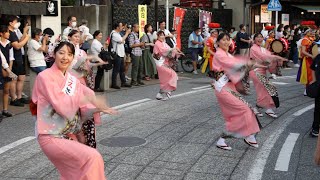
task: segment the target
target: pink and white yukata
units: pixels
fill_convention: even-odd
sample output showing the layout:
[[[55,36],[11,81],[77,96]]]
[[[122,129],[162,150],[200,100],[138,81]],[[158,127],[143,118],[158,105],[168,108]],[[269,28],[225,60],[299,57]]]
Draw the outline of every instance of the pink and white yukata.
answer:
[[[267,71],[268,69],[264,68],[257,68],[251,71],[250,72],[250,77],[252,80],[255,87],[256,93],[256,99],[257,97],[256,103],[257,107],[260,107],[269,109],[278,108],[279,106],[279,102],[278,93],[276,88],[269,80],[267,76]],[[256,63],[265,66],[269,66],[269,70],[270,71],[271,69],[271,72],[276,70],[277,66],[277,56],[271,54],[271,52],[264,48],[256,44],[255,44],[251,47],[250,52],[250,58],[256,61]]]
[[[94,96],[94,92],[79,82],[79,80],[68,72],[64,74],[59,70],[56,64],[53,64],[52,67],[47,69],[39,74],[36,78],[32,94],[32,102],[30,107],[35,107],[35,113],[31,108],[32,112],[36,114],[36,129],[38,141],[42,150],[48,158],[56,167],[60,174],[60,179],[65,180],[93,179],[98,180],[106,180],[104,172],[104,162],[100,154],[96,149],[84,144],[86,140],[83,135],[83,128],[82,124],[86,122],[88,118],[94,116],[96,125],[101,123],[100,114],[94,105],[92,105],[86,97],[90,97]]]
[[[157,55],[161,58],[159,60],[155,60],[156,66],[158,73],[160,84],[160,93],[163,94],[167,94],[170,96],[172,91],[175,91],[177,87],[177,83],[178,77],[176,73],[172,68],[173,62],[177,56],[177,51],[174,49],[169,47],[167,43],[157,40],[154,47],[153,52],[153,54]]]
[[[83,84],[87,85],[90,89],[94,89],[94,80],[93,68],[87,60],[86,61],[87,54],[84,50],[80,49],[80,47],[79,45],[75,45],[75,54],[74,59],[70,67],[77,72],[75,74]]]
[[[218,48],[214,57],[212,69],[213,67],[214,74],[214,83],[215,93],[222,112],[223,117],[224,117],[227,134],[230,134],[235,137],[246,137],[254,134],[260,131],[260,125],[251,105],[245,100],[239,92],[247,92],[246,88],[244,84],[243,80],[247,78],[248,74],[248,70],[247,65],[248,60],[240,58],[236,58],[227,52],[219,48]],[[247,82],[244,83],[247,87]]]

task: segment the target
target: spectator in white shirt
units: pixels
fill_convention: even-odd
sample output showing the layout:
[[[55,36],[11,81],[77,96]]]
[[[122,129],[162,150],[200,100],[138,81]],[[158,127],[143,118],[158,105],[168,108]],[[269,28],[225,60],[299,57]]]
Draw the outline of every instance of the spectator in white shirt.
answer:
[[[131,29],[128,29],[123,37],[121,37],[120,33],[123,29],[123,24],[120,22],[115,22],[113,26],[113,30],[110,35],[111,43],[110,41],[109,49],[117,54],[117,58],[114,61],[114,65],[112,75],[112,83],[111,88],[117,89],[121,89],[120,88],[117,84],[117,77],[120,73],[121,87],[130,87],[132,86],[126,83],[125,72],[124,63],[125,51],[124,44],[126,39],[131,32]]]
[[[77,29],[77,20],[75,16],[69,16],[67,19],[68,23],[68,27],[64,29],[62,39],[64,40],[68,40],[68,35],[73,29]]]
[[[277,29],[277,30],[276,34],[275,39],[279,39],[284,37],[283,33],[284,29],[284,25],[282,24],[280,24]]]
[[[27,52],[31,70],[32,70],[37,73],[37,74],[46,69],[46,64],[45,60],[44,55],[43,53],[47,53],[48,49],[48,45],[47,44],[49,37],[48,35],[42,36],[42,30],[37,28],[35,28],[32,32],[31,36],[32,38],[28,44],[28,50]]]
[[[106,41],[103,46],[101,42],[102,38],[102,33],[100,30],[96,30],[93,35],[94,39],[92,42],[90,49],[90,54],[94,56],[98,56],[102,50],[102,49],[106,50],[108,46],[108,42]],[[103,92],[102,88],[101,90],[100,87],[100,83],[102,79],[104,70],[102,66],[98,66],[97,69],[97,73],[95,78],[95,82],[94,91],[97,92]]]
[[[161,21],[159,25],[160,25],[160,27],[158,31],[159,33],[159,31],[163,31],[165,34],[166,39],[167,37],[172,38],[174,37],[170,32],[167,28],[166,30],[166,22],[165,21]]]

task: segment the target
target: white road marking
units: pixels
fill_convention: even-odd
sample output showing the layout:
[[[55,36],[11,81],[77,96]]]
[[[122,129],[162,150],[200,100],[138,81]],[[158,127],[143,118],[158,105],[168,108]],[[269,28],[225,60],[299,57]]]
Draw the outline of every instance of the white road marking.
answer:
[[[204,91],[209,90],[214,90],[211,88],[204,88],[206,89],[201,89],[187,92],[175,95],[174,95],[170,98],[174,98],[182,96],[191,94]]]
[[[293,116],[299,116],[306,112],[307,111],[312,109],[316,106],[313,104],[311,105],[306,107],[294,113]]]
[[[207,86],[195,87],[197,88],[192,88],[192,90],[196,90],[203,89],[211,87],[211,85],[205,85]]]
[[[26,137],[24,138],[9,144],[0,148],[0,154],[1,154],[20,145],[36,138],[33,136],[29,136],[31,137]]]
[[[152,99],[146,98],[144,99],[143,99],[131,102],[116,106],[112,107],[115,109],[121,109],[135,105],[143,103],[148,101],[152,101],[150,100]]]
[[[280,171],[288,171],[290,161],[292,152],[296,142],[300,134],[296,133],[290,133],[282,147],[280,152],[275,166],[275,170]]]
[[[263,171],[270,153],[275,143],[281,134],[288,125],[294,120],[296,116],[298,116],[311,109],[314,107],[314,103],[298,111],[292,116],[290,116],[284,120],[277,130],[269,136],[262,146],[257,155],[257,159],[253,162],[252,167],[249,173],[247,180],[260,180],[262,177]]]
[[[293,75],[289,76],[277,76],[277,79],[292,79],[298,77],[296,75]]]
[[[280,85],[286,85],[290,83],[278,82],[272,82],[273,84]]]

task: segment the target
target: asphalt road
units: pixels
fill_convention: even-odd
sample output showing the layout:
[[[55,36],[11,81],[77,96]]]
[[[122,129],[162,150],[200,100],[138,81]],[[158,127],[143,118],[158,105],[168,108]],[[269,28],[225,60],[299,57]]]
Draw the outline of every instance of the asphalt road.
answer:
[[[257,137],[260,147],[256,149],[250,147],[244,143],[242,139],[235,139],[227,140],[234,150],[224,151],[216,148],[214,144],[224,130],[224,122],[213,91],[209,86],[210,79],[200,75],[192,75],[188,78],[182,78],[178,83],[178,90],[173,94],[173,98],[168,101],[155,101],[155,96],[159,89],[158,84],[106,93],[106,98],[110,105],[117,107],[121,113],[117,116],[103,116],[103,125],[97,128],[98,149],[103,156],[106,168],[105,172],[109,180],[123,180],[127,179],[148,180],[154,179],[165,180],[182,179],[191,180],[210,179],[217,180],[232,179],[236,180],[277,179],[300,180],[319,179],[320,168],[315,166],[312,159],[316,142],[316,138],[310,138],[309,133],[313,118],[313,99],[303,96],[304,87],[294,81],[297,69],[287,69],[283,71],[284,76],[273,81],[278,88],[280,99],[280,108],[276,111],[280,117],[273,119],[265,116],[260,118],[263,128]],[[58,174],[54,167],[47,159],[41,151],[34,137],[34,120],[28,112],[4,120],[0,125],[0,179],[58,179]],[[255,106],[255,92],[252,86],[252,95],[244,97]],[[123,137],[122,141],[112,141],[115,137]]]

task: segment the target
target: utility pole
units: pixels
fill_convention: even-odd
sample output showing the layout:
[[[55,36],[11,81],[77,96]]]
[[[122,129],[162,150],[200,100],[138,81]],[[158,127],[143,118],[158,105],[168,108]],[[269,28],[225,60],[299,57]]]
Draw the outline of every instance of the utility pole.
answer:
[[[154,6],[155,10],[154,13],[155,11],[155,27],[158,28],[157,26],[158,22],[158,0],[155,0],[155,5],[154,3],[155,7]],[[158,30],[157,28],[156,30]]]

